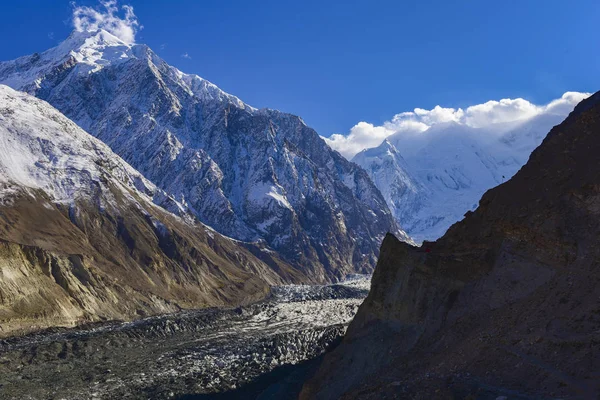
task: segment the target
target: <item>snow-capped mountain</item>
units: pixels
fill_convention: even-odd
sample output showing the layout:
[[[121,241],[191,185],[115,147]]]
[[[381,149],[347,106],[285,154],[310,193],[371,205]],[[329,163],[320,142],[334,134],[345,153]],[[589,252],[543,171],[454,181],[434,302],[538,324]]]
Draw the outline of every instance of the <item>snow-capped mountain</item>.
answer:
[[[374,183],[380,190],[397,220],[402,222],[402,228],[411,227],[406,223],[411,220],[413,215],[421,209],[421,201],[427,193],[427,189],[419,180],[412,176],[408,165],[400,153],[387,139],[378,147],[362,151],[355,156],[353,161],[364,168],[370,175]]]
[[[0,163],[0,178],[2,199],[6,203],[12,194],[21,191],[33,193],[37,190],[44,192],[52,203],[71,205],[81,199],[96,199],[99,207],[110,208],[116,203],[114,189],[118,190],[120,196],[128,196],[131,190],[144,196],[145,200],[170,201],[165,195],[139,173],[113,153],[106,145],[92,137],[49,105],[35,98],[0,84]],[[184,213],[183,207],[171,199],[171,204]]]
[[[225,238],[199,223],[179,204],[147,180],[100,141],[87,133],[46,102],[0,84],[0,262],[0,337],[20,330],[106,319],[131,319],[146,315],[214,305],[234,305],[266,296],[270,286],[290,282],[310,282],[311,278],[295,270],[266,248]],[[180,215],[174,215],[164,209],[171,209]]]
[[[287,259],[321,279],[344,276],[347,272],[372,270],[382,237],[388,231],[408,240],[407,236],[399,230],[386,202],[365,171],[330,149],[322,139],[298,117],[269,109],[255,109],[198,76],[185,74],[164,62],[145,45],[129,44],[100,29],[94,32],[75,32],[64,42],[54,49],[0,64],[0,82],[32,94],[50,103],[83,128],[101,140],[154,183],[188,208],[203,222],[228,236],[245,241],[264,240]]]
[[[542,141],[549,130],[555,125],[561,122],[571,109],[562,108],[527,120],[488,126],[484,128],[476,128],[454,122],[436,124],[424,132],[391,134],[380,146],[359,152],[352,160],[367,171],[384,196],[401,227],[416,241],[433,240],[443,235],[452,224],[462,219],[466,212],[476,209],[480,198],[487,190],[508,180],[526,163],[531,153]]]

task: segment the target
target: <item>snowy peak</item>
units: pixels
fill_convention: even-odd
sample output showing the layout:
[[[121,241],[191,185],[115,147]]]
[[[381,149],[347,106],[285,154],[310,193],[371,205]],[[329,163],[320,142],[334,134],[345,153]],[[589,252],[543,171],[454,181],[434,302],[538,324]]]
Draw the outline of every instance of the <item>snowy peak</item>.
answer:
[[[85,32],[73,31],[69,37],[57,46],[44,52],[22,57],[13,61],[0,63],[0,75],[3,76],[2,83],[19,90],[34,92],[39,88],[45,76],[70,67],[75,64],[79,64],[79,73],[85,74],[96,71],[104,66],[126,60],[133,57],[132,47],[113,35],[103,30],[92,32]]]
[[[93,32],[85,31],[86,32],[73,31],[67,39],[60,44],[56,48],[48,50],[45,54],[59,56],[62,54],[79,54],[96,52],[101,53],[112,47],[113,49],[112,54],[107,54],[106,59],[109,60],[115,59],[115,53],[119,59],[118,49],[125,52],[134,45],[128,44],[105,30],[98,30]]]
[[[238,98],[223,91],[215,85],[196,75],[183,73],[176,68],[170,66],[159,57],[147,46],[143,44],[129,44],[108,32],[102,29],[95,31],[73,31],[68,38],[55,47],[44,52],[22,57],[13,61],[0,62],[0,83],[35,95],[42,88],[47,81],[55,79],[63,73],[73,68],[75,73],[79,75],[86,75],[93,74],[104,68],[132,60],[145,62],[175,81],[192,95],[197,97],[203,101],[210,101],[229,102],[243,108],[254,109],[244,103]]]
[[[74,57],[78,62],[93,65],[101,66],[125,60],[133,56],[132,51],[133,46],[124,42],[115,36],[103,30],[99,30],[95,32],[80,32],[74,31],[67,40],[60,44],[54,51],[56,55],[64,53]]]
[[[387,139],[385,139],[380,146],[368,149],[365,149],[358,153],[353,159],[353,161],[364,158],[383,157],[387,156],[390,157],[395,157],[398,155],[398,151],[392,143]]]
[[[454,223],[462,219],[466,212],[476,209],[480,198],[488,190],[508,180],[526,163],[531,153],[542,141],[550,129],[561,122],[572,107],[561,103],[547,106],[549,111],[528,119],[493,124],[483,127],[475,127],[453,121],[435,124],[425,131],[419,133],[402,131],[389,136],[380,146],[362,151],[352,160],[365,168],[386,199],[400,225],[417,241],[437,239]],[[397,187],[409,187],[408,181],[419,190],[398,190]]]
[[[356,155],[352,161],[364,168],[381,192],[395,217],[402,228],[406,229],[405,223],[410,221],[410,215],[416,213],[421,207],[427,196],[427,192],[425,188],[416,178],[412,176],[408,165],[400,153],[392,143],[386,138],[379,147],[364,150]]]
[[[355,156],[352,161],[364,167],[368,165],[372,171],[376,169],[387,168],[389,173],[390,167],[397,173],[408,175],[406,162],[393,144],[386,139],[384,140],[380,146],[362,151]]]
[[[103,143],[89,135],[51,106],[37,99],[3,85],[0,85],[0,161],[0,180],[4,185],[3,194],[22,188],[40,189],[50,196],[52,201],[72,203],[80,197],[92,198],[100,195],[104,198],[110,193],[109,185],[115,184],[123,189],[139,190],[146,195],[156,192],[156,188],[117,156]]]

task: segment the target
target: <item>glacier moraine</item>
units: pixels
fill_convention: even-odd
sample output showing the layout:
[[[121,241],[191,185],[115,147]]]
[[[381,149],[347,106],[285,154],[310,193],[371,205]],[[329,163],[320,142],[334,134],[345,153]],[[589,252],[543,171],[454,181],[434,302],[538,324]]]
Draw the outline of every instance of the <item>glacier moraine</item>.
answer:
[[[299,389],[303,374],[314,365],[316,359],[339,341],[369,290],[370,280],[364,276],[356,276],[339,284],[316,286],[295,285],[273,288],[271,296],[262,302],[234,309],[212,309],[188,311],[126,323],[106,323],[71,329],[52,329],[36,334],[0,341],[0,399],[158,399],[167,398],[206,399],[252,399],[285,398]]]

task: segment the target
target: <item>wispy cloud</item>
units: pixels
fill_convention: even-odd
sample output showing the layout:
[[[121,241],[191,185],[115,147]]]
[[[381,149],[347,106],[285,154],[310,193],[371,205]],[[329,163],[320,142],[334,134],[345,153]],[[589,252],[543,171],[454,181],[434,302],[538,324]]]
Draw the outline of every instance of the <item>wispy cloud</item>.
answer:
[[[50,40],[54,40],[55,36],[54,32],[49,32],[48,35],[47,35]]]
[[[446,108],[437,106],[430,110],[417,108],[412,111],[397,114],[390,120],[385,122],[381,125],[375,125],[364,121],[357,124],[346,134],[335,134],[328,138],[324,138],[330,146],[346,157],[351,158],[361,150],[377,146],[387,137],[396,133],[409,135],[427,131],[431,127],[437,124],[451,122],[475,128],[485,128],[493,125],[518,121],[524,121],[543,114],[567,115],[577,103],[590,95],[589,93],[567,92],[562,97],[544,105],[536,105],[522,98],[512,99],[493,100],[485,103],[471,106],[465,109]]]
[[[185,59],[192,59],[192,58],[187,52],[183,54],[180,56]]]
[[[160,50],[164,50],[167,46],[167,44],[165,43],[160,45]]]
[[[137,32],[144,28],[139,23],[132,6],[126,5],[119,7],[116,0],[98,1],[103,9],[99,10],[92,7],[82,6],[77,6],[74,1],[70,4],[73,6],[73,16],[72,21],[76,30],[81,31],[95,31],[102,28],[127,43],[134,43]],[[123,17],[118,15],[122,9]]]

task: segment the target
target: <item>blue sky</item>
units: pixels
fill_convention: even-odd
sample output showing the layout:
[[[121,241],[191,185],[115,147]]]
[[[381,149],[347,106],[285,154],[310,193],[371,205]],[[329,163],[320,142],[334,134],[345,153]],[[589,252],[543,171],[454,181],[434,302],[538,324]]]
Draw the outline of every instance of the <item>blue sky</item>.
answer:
[[[198,74],[254,106],[275,108],[300,115],[323,136],[347,132],[361,120],[380,125],[396,114],[416,107],[430,109],[439,104],[446,107],[464,107],[494,99],[522,97],[542,105],[568,91],[595,91],[600,89],[600,35],[598,29],[600,2],[596,0],[492,1],[449,1],[433,0],[413,1],[304,1],[264,0],[255,2],[231,0],[128,0],[119,4],[131,4],[143,28],[136,36],[136,42],[148,44],[167,61],[186,72]],[[71,30],[72,7],[67,0],[21,0],[2,3],[0,60],[5,60],[47,49],[66,37]],[[98,2],[80,0],[77,5],[96,6]]]

